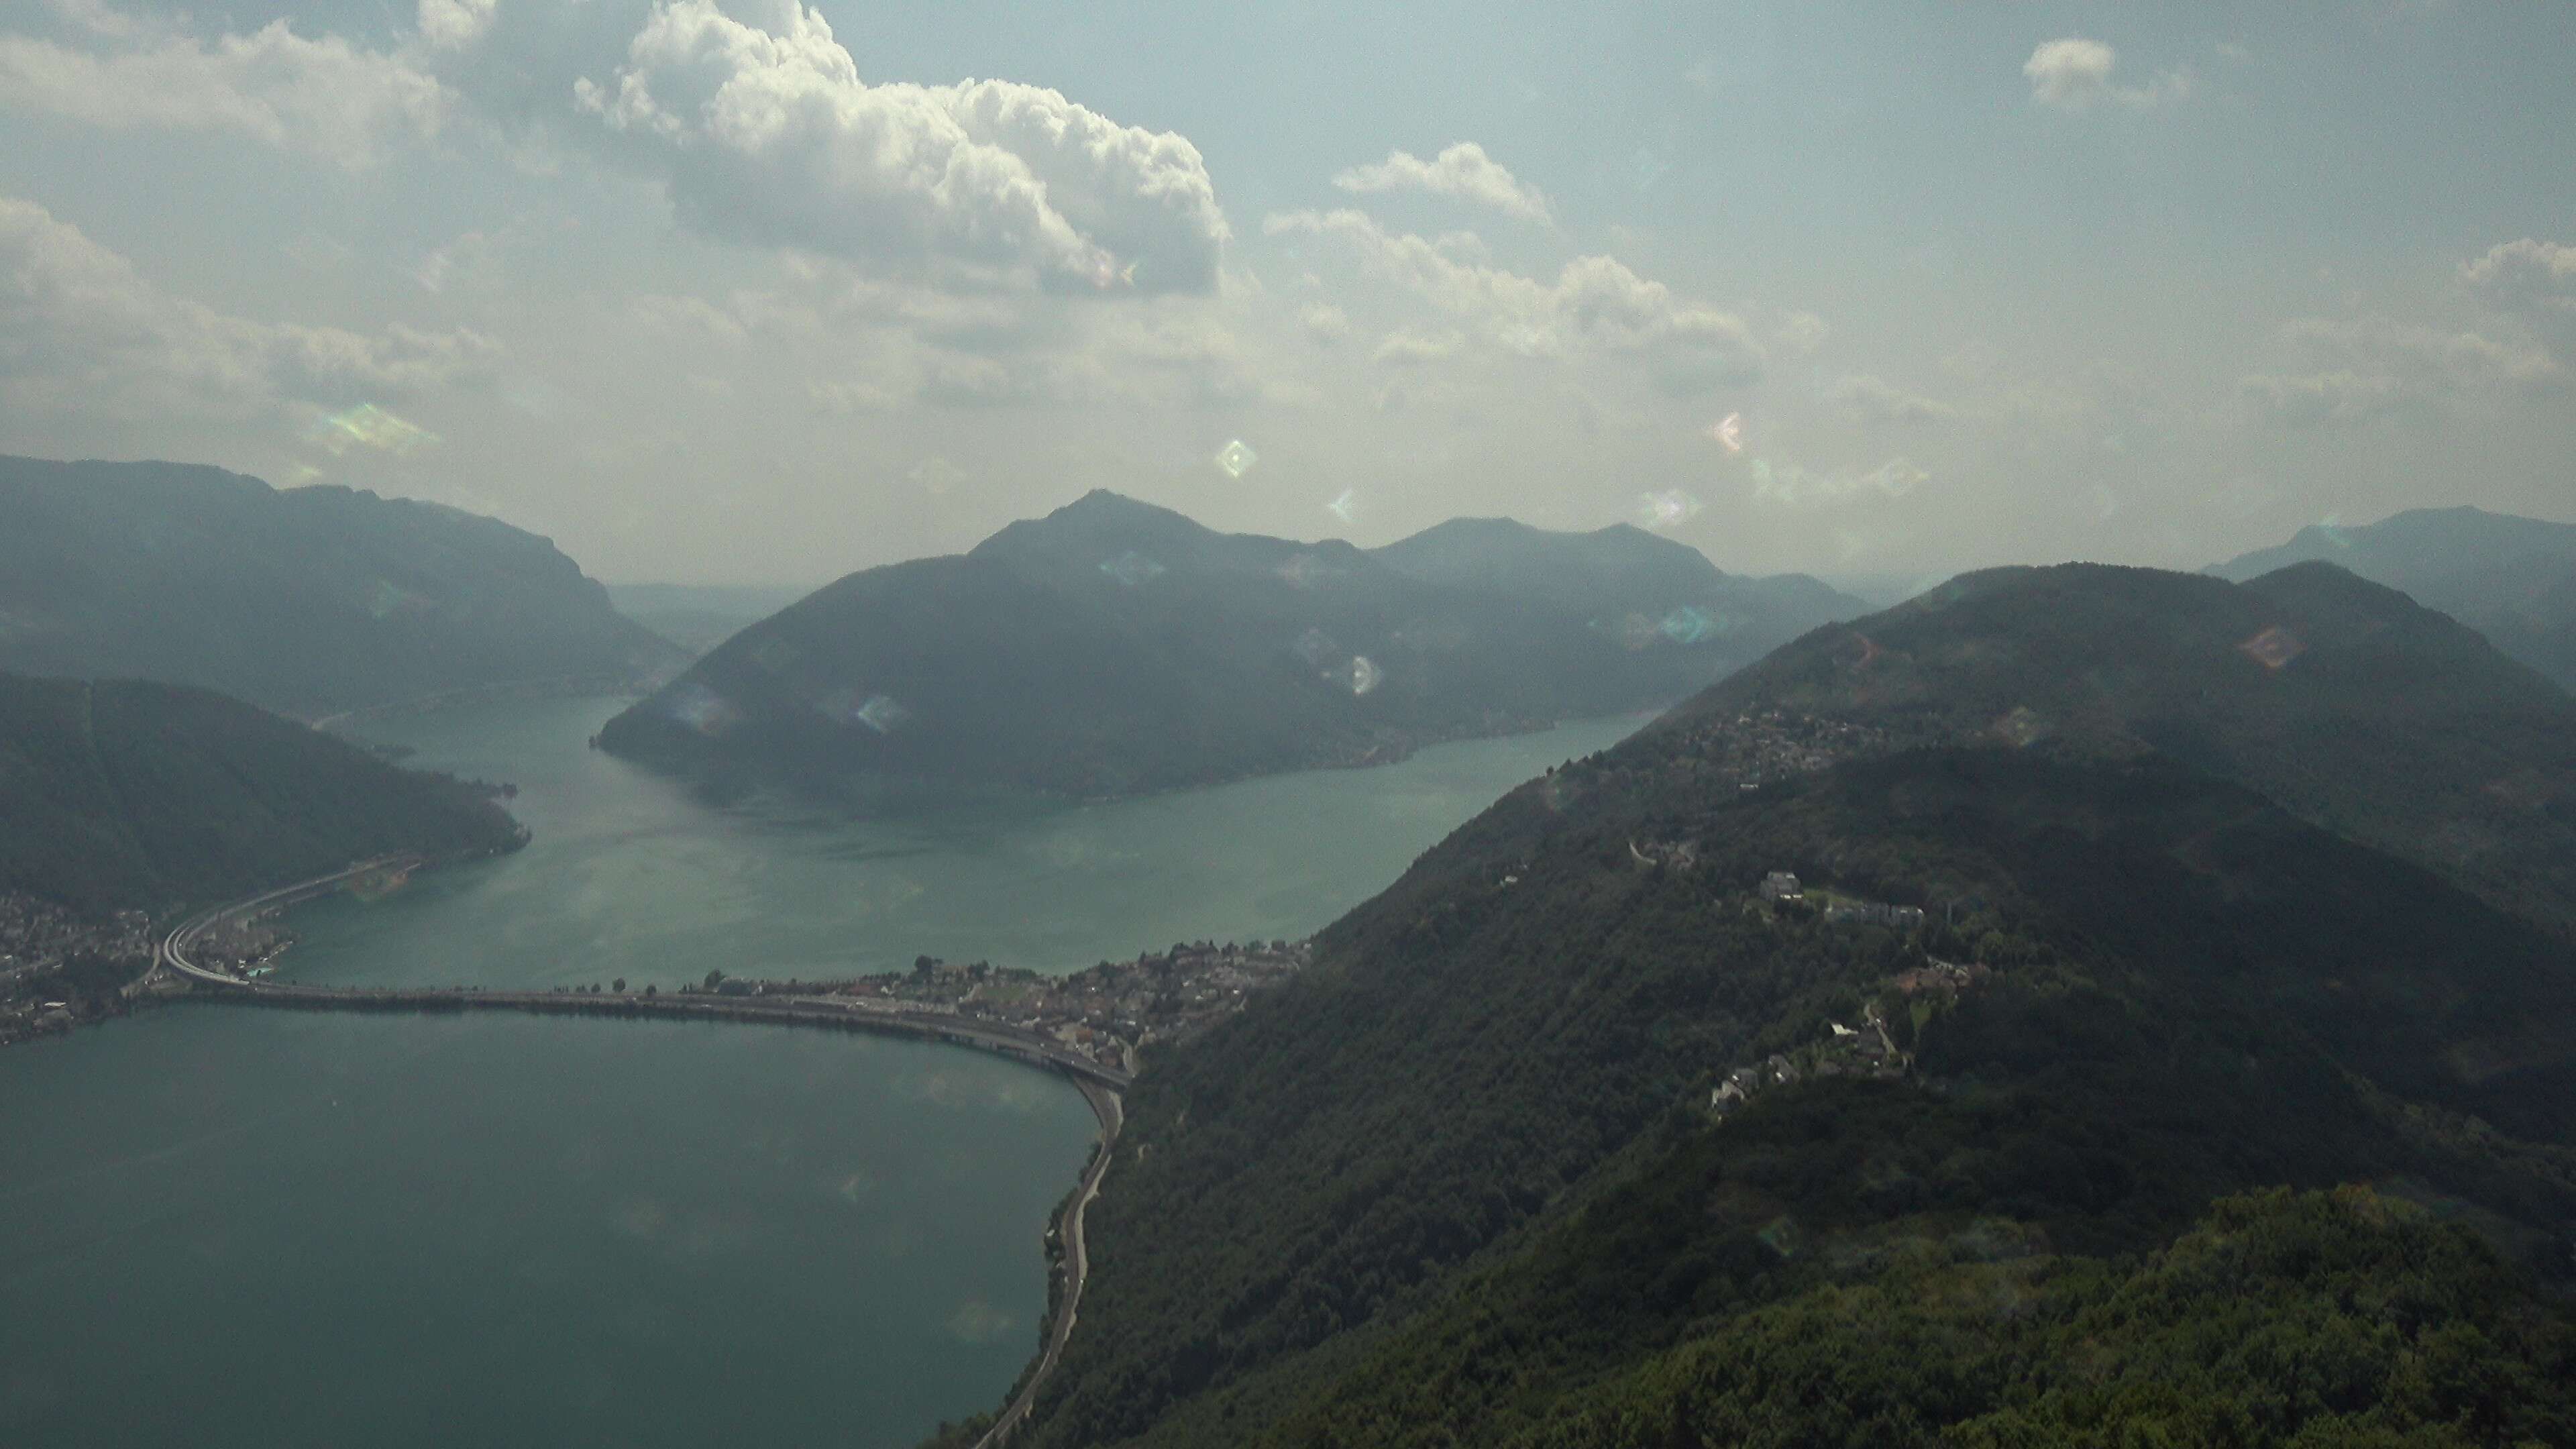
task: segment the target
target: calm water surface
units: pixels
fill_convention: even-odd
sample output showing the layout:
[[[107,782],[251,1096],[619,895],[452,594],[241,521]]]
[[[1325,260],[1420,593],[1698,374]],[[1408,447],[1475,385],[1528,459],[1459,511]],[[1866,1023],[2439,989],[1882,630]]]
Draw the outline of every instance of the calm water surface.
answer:
[[[1311,772],[1113,804],[1047,811],[995,811],[850,823],[776,807],[709,810],[678,787],[584,746],[621,700],[497,704],[374,727],[373,737],[416,748],[409,763],[520,786],[511,808],[535,833],[526,850],[431,876],[372,905],[342,896],[299,911],[286,979],[347,983],[582,984],[619,977],[669,988],[718,968],[729,974],[811,978],[908,967],[918,954],[1063,971],[1183,940],[1302,937],[1393,881],[1414,857],[1508,789],[1563,760],[1607,747],[1642,721],[1589,721],[1540,734],[1440,746],[1383,769]]]
[[[1094,1125],[1076,1093],[1050,1076],[957,1048],[784,1028],[539,1018],[311,1015],[187,1004],[0,1055],[0,1445],[910,1444],[936,1422],[992,1405],[1034,1350],[1045,1288],[1038,1233],[1086,1155]],[[1304,935],[1393,879],[1412,857],[1520,779],[1616,740],[1635,720],[1445,747],[1381,771],[1315,773],[1105,807],[865,824],[818,821],[783,809],[714,810],[583,745],[619,701],[496,704],[377,727],[423,765],[514,782],[536,842],[517,856],[433,875],[372,905],[339,898],[299,911],[286,975],[321,982],[680,983],[708,970],[822,976],[907,964],[919,952],[1064,970],[1179,939]]]

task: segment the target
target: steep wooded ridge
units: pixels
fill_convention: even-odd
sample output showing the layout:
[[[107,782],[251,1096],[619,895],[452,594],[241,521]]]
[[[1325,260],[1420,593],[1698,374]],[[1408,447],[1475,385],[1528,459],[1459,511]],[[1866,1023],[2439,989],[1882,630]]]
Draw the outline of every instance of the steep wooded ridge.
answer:
[[[2217,576],[2242,582],[2299,562],[2330,561],[2360,576],[2404,591],[2426,606],[2450,614],[2486,635],[2500,650],[2576,691],[2576,525],[2492,513],[2471,507],[2406,511],[2367,526],[2314,525],[2303,529],[2284,545],[2253,552],[2207,570]]]
[[[1726,576],[1693,550],[1630,528],[1567,536],[1494,520],[1459,521],[1382,550],[1217,533],[1169,511],[1098,491],[1043,519],[1014,523],[962,556],[913,561],[851,575],[725,642],[664,691],[610,722],[603,748],[700,776],[855,794],[924,781],[1083,797],[1124,795],[1301,768],[1386,762],[1427,743],[1663,705],[1856,603],[1808,579],[1750,580]]]
[[[245,895],[381,855],[410,852],[441,858],[509,849],[519,840],[516,823],[480,790],[447,777],[397,769],[340,740],[205,690],[140,682],[36,679],[0,674],[0,892],[24,892],[92,914],[124,909],[158,911]]]
[[[488,686],[563,679],[619,688],[677,667],[679,651],[613,611],[603,588],[543,538],[457,509],[327,485],[285,490],[214,468],[166,463],[67,463],[0,457],[0,669],[38,676],[153,679],[212,688],[269,709],[306,718]]]
[[[1316,966],[1205,1039],[1149,1057],[1094,1224],[1082,1323],[1024,1441],[1040,1445],[1842,1444],[2109,1442],[2133,1432],[2199,1442],[2505,1443],[2559,1438],[2569,1424],[2567,1323],[2532,1287],[2566,1284],[2576,1206],[2576,953],[2547,927],[2463,889],[2483,877],[2380,850],[2315,823],[2343,794],[2286,810],[2263,787],[2366,778],[2451,728],[2524,722],[2525,735],[2457,747],[2451,776],[2542,768],[2548,687],[2467,632],[2387,591],[2311,568],[2245,587],[2189,576],[2073,566],[1973,576],[1929,599],[1802,639],[1621,745],[1516,790],[1319,938]],[[1710,1089],[1738,1069],[1810,1050],[1875,1014],[1913,1065],[1902,1077],[1812,1070],[1711,1121]],[[1783,868],[1847,896],[1928,908],[1913,931],[1763,904],[1752,887]],[[2398,795],[2363,825],[2418,808],[2428,837],[2457,803],[2446,785]],[[2230,1200],[2232,1194],[2353,1184],[2378,1191]]]
[[[2241,585],[2160,571],[2083,565],[1993,570],[1964,576],[1894,609],[1805,637],[1657,722],[1655,729],[1716,741],[1747,713],[1774,711],[1830,718],[1880,733],[1890,746],[1976,742],[2022,748],[2041,742],[2114,759],[2150,750],[2258,791],[2300,818],[2433,869],[2491,901],[2564,930],[2576,926],[2576,701],[2457,622],[2331,564],[2296,564]]]

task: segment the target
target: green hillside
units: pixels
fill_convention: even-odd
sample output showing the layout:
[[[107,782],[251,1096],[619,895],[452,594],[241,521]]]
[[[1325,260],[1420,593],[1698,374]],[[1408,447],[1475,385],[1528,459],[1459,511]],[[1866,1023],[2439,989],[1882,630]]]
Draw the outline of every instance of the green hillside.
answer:
[[[0,456],[0,669],[37,676],[152,679],[210,687],[269,709],[304,718],[502,684],[563,680],[619,688],[677,666],[677,650],[612,610],[604,590],[543,538],[455,509],[332,486],[284,490],[212,468],[163,463],[65,463]]]
[[[2407,511],[2365,526],[2311,525],[2278,547],[2252,552],[2208,570],[2219,577],[2242,581],[2300,562],[2329,561],[2365,578],[2403,590],[2428,607],[2448,613],[2484,634],[2501,650],[2570,689],[2576,689],[2576,526],[2458,507]]]
[[[1848,603],[1812,581],[1730,580],[1686,547],[1646,535],[1609,539],[1618,567],[1598,559],[1605,537],[1511,531],[1502,572],[1472,578],[1408,552],[1404,568],[1349,545],[1218,534],[1169,511],[1098,492],[1043,519],[1012,524],[962,557],[919,560],[853,574],[728,640],[663,691],[610,723],[602,747],[703,778],[841,792],[857,798],[921,783],[1083,797],[1115,796],[1300,768],[1385,762],[1430,742],[1655,707],[1685,695]],[[1534,556],[1581,595],[1512,586]]]
[[[1319,938],[1314,968],[1207,1038],[1149,1056],[1095,1226],[1081,1324],[1025,1442],[1041,1445],[1929,1442],[2088,1442],[2107,1427],[2250,1413],[2244,1444],[2337,1431],[2313,1442],[2504,1443],[2563,1421],[2563,1402],[2516,1429],[2444,1381],[2536,1382],[2565,1364],[2564,1326],[2514,1284],[2563,1291],[2576,1191],[2576,953],[2548,928],[2462,888],[2463,877],[2339,835],[2266,797],[2261,781],[2368,777],[2395,742],[2544,705],[2547,687],[2460,629],[2348,578],[2304,570],[2254,589],[2138,570],[2065,569],[1978,576],[1943,598],[1807,637],[1624,744],[1516,790]],[[2363,1259],[2339,1278],[2303,1249],[2253,1266],[2280,1288],[2250,1304],[2211,1296],[2153,1266],[2241,1253],[2243,1213]],[[2186,1236],[2229,1194],[2365,1182],[2476,1227],[2488,1247],[2379,1219],[2366,1198],[2219,1209],[2215,1238]],[[1928,925],[1899,930],[1761,902],[1753,886],[1782,868],[1844,897],[1925,907]],[[2291,1356],[2375,1345],[2310,1404],[2297,1368],[2212,1347],[2259,1331]],[[2204,1376],[2189,1401],[2154,1398],[2145,1372],[2091,1398],[2108,1345]],[[1711,1121],[1711,1088],[1778,1055],[1802,1075]],[[1875,1072],[1838,1031],[1877,1018],[1910,1069]],[[2272,627],[2299,633],[2298,657],[2275,666],[2237,647]],[[1985,1321],[1955,1296],[2010,1292],[2027,1313]],[[2451,1254],[2435,1288],[2408,1279],[2425,1254]],[[1855,1322],[1860,1307],[1915,1298],[1913,1314]]]
[[[1679,757],[1724,760],[1739,717],[1773,711],[1840,722],[1892,745],[1967,743],[2070,749],[2113,759],[2151,750],[2253,788],[2300,817],[2431,868],[2503,905],[2565,929],[2576,925],[2576,702],[2451,619],[2330,565],[2305,563],[2242,584],[2149,570],[2079,565],[1973,573],[1891,610],[1815,632],[1701,696],[1653,727]]]
[[[396,769],[339,740],[203,690],[126,681],[92,683],[0,675],[0,892],[25,892],[93,914],[125,909],[160,911],[248,894],[394,851],[447,857],[512,849],[520,835],[512,819],[479,790],[447,778]]]

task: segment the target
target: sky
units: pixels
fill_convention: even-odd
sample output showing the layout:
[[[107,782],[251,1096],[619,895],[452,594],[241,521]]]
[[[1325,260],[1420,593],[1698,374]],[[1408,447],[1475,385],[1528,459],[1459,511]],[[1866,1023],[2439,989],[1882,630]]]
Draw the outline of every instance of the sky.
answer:
[[[287,486],[327,482],[448,503],[537,530],[606,580],[811,585],[872,564],[964,549],[999,526],[1107,487],[1230,529],[1378,544],[1460,514],[1584,530],[1629,521],[1694,545],[1731,572],[1938,577],[1972,566],[2077,559],[2195,568],[2322,523],[2456,504],[2576,520],[2576,6],[2365,0],[2297,6],[2006,3],[1162,4],[713,0],[297,0],[261,7],[118,0],[0,0],[0,453],[211,462]]]

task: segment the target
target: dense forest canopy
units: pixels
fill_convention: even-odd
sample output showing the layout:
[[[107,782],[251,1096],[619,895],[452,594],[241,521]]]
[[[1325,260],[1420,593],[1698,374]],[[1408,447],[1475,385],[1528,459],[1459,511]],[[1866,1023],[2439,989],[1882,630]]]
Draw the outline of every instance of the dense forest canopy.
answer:
[[[207,903],[302,879],[377,855],[415,851],[435,858],[507,849],[519,840],[518,827],[482,790],[452,779],[397,769],[342,741],[204,690],[129,681],[93,682],[0,676],[0,892],[23,892],[93,913]]]

